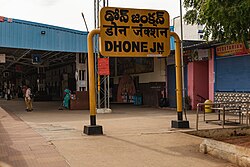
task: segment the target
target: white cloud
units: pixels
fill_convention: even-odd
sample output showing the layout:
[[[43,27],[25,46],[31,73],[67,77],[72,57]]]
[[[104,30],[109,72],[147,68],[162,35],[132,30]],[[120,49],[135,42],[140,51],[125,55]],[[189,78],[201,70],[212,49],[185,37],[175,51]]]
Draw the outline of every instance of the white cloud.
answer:
[[[1,4],[0,9],[0,15],[13,18],[53,25],[75,29],[80,30],[86,30],[81,14],[83,12],[88,25],[89,29],[90,30],[94,28],[94,0],[27,0],[23,1],[19,0],[0,0]],[[149,9],[153,9],[166,10],[170,15],[170,19],[179,15],[179,0],[125,0],[109,0],[109,5],[111,6],[131,8]]]
[[[43,6],[53,6],[61,2],[58,1],[60,0],[37,0],[35,1],[39,1],[37,2]]]

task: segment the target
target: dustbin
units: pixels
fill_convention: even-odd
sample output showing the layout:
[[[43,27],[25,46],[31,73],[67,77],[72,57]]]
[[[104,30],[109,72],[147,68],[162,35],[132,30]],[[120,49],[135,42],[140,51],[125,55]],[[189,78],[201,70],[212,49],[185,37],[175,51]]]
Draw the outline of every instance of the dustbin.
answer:
[[[160,98],[159,105],[161,107],[168,107],[169,105],[168,99],[166,98]]]
[[[142,105],[142,95],[136,94],[138,95],[134,95],[133,100],[134,98],[134,105]]]
[[[137,97],[137,105],[142,105],[142,97],[143,96],[139,95]]]
[[[207,113],[211,113],[212,111],[212,104],[211,106],[212,102],[211,100],[207,100],[203,103],[205,103],[205,112]]]

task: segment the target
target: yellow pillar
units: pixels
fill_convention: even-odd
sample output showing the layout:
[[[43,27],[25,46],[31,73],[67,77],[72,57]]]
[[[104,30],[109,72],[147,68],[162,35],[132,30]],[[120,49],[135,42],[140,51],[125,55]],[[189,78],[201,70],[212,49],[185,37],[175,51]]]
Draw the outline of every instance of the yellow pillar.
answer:
[[[89,95],[90,119],[90,124],[92,125],[96,125],[96,104],[95,81],[94,64],[93,44],[93,36],[97,34],[100,34],[100,29],[93,29],[88,35],[88,65],[89,83]]]
[[[177,104],[177,108],[178,120],[183,120],[182,112],[183,108],[182,99],[182,83],[181,62],[180,45],[180,39],[178,35],[176,33],[172,32],[169,35],[174,37],[176,43],[175,46],[176,46],[175,51],[175,57],[176,73],[176,94]]]
[[[88,35],[88,64],[89,82],[89,97],[90,115],[90,125],[85,125],[84,128],[83,133],[87,134],[88,135],[102,135],[103,133],[102,126],[98,125],[96,125],[96,99],[95,94],[96,96],[95,89],[95,76],[94,63],[93,44],[93,36],[97,34],[100,34],[100,30],[98,29],[93,29]]]

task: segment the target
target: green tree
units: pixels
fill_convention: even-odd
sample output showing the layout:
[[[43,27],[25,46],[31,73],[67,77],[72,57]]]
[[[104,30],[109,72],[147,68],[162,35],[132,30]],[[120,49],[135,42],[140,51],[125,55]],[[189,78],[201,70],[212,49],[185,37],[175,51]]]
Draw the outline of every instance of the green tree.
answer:
[[[214,40],[217,40],[225,42],[234,42],[236,41],[245,42],[249,39],[250,29],[250,0],[184,0],[184,6],[187,11],[183,19],[189,24],[200,24],[204,25],[204,38],[207,39],[210,37]]]

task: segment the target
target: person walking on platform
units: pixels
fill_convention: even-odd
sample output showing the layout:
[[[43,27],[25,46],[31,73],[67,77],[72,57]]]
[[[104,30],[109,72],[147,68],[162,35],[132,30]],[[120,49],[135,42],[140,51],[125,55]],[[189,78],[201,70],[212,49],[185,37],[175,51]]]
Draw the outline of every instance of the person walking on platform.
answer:
[[[7,90],[6,93],[6,97],[5,95],[6,99],[7,100],[11,100],[11,90],[8,86],[6,90]]]
[[[29,112],[33,110],[32,102],[31,93],[31,89],[27,84],[27,88],[25,93],[25,97],[26,111]]]
[[[64,92],[63,106],[68,109],[69,109],[70,103],[70,97],[71,91],[69,89],[65,89]]]

